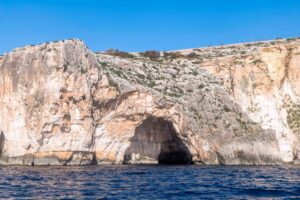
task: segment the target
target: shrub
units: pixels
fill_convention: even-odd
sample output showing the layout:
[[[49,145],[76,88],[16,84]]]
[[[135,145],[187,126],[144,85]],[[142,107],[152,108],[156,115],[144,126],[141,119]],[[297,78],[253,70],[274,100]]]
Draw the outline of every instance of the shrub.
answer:
[[[164,58],[167,59],[175,59],[184,57],[184,55],[183,55],[179,52],[164,52]]]
[[[286,39],[286,41],[295,41],[297,39],[295,38],[290,38]]]
[[[194,53],[196,52],[192,52],[190,53],[185,57],[189,57],[187,58],[193,59],[198,58],[198,54]]]
[[[160,57],[160,53],[161,52],[152,50],[150,51],[146,51],[140,54],[143,55],[145,57],[149,58],[151,60],[158,60]]]
[[[124,58],[134,58],[134,55],[131,54],[127,52],[121,51],[117,49],[109,49],[105,51],[105,54],[109,55],[116,56]]]
[[[252,62],[252,63],[256,65],[258,64],[262,64],[264,62],[260,59],[257,59]]]

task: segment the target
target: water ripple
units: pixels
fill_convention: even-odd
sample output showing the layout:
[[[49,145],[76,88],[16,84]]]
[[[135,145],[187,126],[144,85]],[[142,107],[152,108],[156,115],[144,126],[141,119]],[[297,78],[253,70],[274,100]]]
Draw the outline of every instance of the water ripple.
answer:
[[[284,199],[296,199],[300,198],[300,167],[294,166],[266,166],[254,167],[232,166],[165,166],[100,166],[76,167],[0,167],[0,173],[1,177],[0,182],[0,198],[35,199],[134,199],[237,199],[271,199],[275,198]]]

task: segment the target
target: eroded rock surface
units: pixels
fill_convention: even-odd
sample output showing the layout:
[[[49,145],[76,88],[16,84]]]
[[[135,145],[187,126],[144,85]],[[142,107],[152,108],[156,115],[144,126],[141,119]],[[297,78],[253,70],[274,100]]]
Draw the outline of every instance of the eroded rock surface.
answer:
[[[299,140],[299,127],[300,112],[299,114],[300,96],[300,38],[284,39],[272,41],[245,44],[224,46],[199,49],[191,49],[177,52],[183,55],[193,55],[193,58],[184,56],[176,59],[165,59],[164,62],[177,63],[181,65],[192,65],[207,70],[221,79],[228,92],[236,103],[241,107],[243,112],[247,113],[251,120],[257,123],[264,129],[273,130],[276,134],[280,150],[281,157],[287,162],[299,161],[299,150],[300,145]]]
[[[264,67],[274,71],[266,76],[279,76],[272,67],[276,59],[283,56],[288,63],[288,69],[283,70],[285,74],[297,66],[296,50],[287,50],[289,57],[284,54],[284,50],[273,58],[267,56],[262,58],[268,65],[250,64],[244,56],[245,70],[239,70],[238,65],[231,65],[227,58],[233,59],[232,54],[210,58],[206,62],[200,59],[202,54],[198,53],[197,58],[183,57],[172,59],[167,58],[151,60],[137,54],[126,58],[103,54],[94,54],[79,40],[67,40],[57,42],[19,48],[4,56],[0,68],[0,140],[1,164],[38,165],[74,165],[140,163],[186,164],[275,164],[293,162],[297,155],[296,133],[299,107],[295,98],[299,93],[295,93],[283,102],[290,102],[281,115],[269,115],[263,118],[269,110],[250,112],[249,106],[257,106],[256,99],[268,96],[266,90],[277,88],[298,87],[294,81],[292,86],[282,86],[293,80],[298,81],[297,74],[292,73],[279,81],[278,86],[274,78],[269,80],[267,88],[253,90],[254,79],[246,75],[250,69],[258,75]],[[278,103],[277,96],[271,96],[270,99],[264,98],[259,105],[264,107]],[[239,83],[242,76],[252,84],[242,87],[227,82],[234,80]],[[263,56],[263,51],[249,48],[249,52]],[[222,72],[214,72],[215,68],[220,68],[216,63],[221,63],[225,65]],[[227,76],[228,70],[234,67],[236,75]],[[287,125],[279,129],[282,125],[277,123],[285,117]],[[283,98],[290,90],[284,93],[280,89],[276,94]],[[277,46],[283,49],[286,43]],[[257,77],[256,82],[264,80]],[[197,50],[185,50],[189,53]],[[265,123],[261,123],[258,119],[263,119]]]

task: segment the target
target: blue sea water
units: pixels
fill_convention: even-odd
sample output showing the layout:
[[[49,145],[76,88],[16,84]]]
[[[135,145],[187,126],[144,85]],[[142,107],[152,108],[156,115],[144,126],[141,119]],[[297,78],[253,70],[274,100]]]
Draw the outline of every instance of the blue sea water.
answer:
[[[191,199],[296,199],[300,199],[300,166],[260,166],[256,167],[242,166],[195,166],[191,165],[175,166],[166,166],[162,165],[154,166],[140,166],[130,165],[116,166],[109,165],[105,166],[65,167],[19,167],[15,166],[7,167],[0,167],[0,199],[6,198],[19,199],[104,199]]]

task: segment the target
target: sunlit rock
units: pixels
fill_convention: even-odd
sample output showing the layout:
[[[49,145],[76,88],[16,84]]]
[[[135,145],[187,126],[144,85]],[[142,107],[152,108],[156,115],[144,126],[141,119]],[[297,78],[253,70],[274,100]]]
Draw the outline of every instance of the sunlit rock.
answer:
[[[178,164],[270,164],[289,163],[300,157],[298,150],[299,114],[298,54],[298,41],[290,41],[258,44],[251,46],[242,45],[194,50],[185,50],[178,53],[161,54],[147,53],[143,54],[125,53],[118,55],[91,52],[81,40],[67,40],[19,48],[3,56],[0,68],[0,164],[35,165],[80,165],[103,164],[144,164],[149,163]]]

